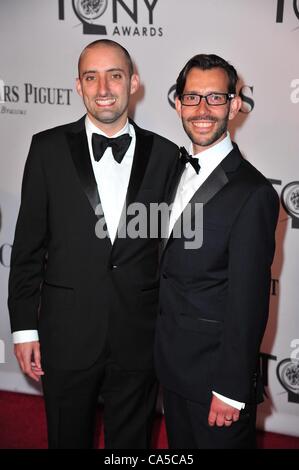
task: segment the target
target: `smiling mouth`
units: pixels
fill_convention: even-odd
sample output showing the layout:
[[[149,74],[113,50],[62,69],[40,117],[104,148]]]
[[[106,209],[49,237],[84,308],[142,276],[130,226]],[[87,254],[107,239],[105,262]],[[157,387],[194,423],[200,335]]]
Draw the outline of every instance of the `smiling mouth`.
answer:
[[[116,98],[112,98],[111,97],[107,98],[99,98],[95,100],[95,103],[98,105],[96,106],[104,107],[108,107],[114,105],[116,101]]]
[[[207,121],[209,122],[197,121],[193,121],[192,124],[197,127],[209,127],[213,125],[214,123],[215,122]]]
[[[192,126],[198,129],[209,130],[215,123],[215,121],[191,121]]]

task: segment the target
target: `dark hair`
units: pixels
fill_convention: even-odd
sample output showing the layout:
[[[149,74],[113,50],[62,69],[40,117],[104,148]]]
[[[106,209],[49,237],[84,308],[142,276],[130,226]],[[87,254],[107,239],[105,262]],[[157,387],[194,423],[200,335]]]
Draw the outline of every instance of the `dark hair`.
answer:
[[[115,41],[107,39],[99,39],[101,40],[96,40],[87,45],[83,50],[80,55],[78,62],[78,74],[80,78],[80,70],[81,58],[84,52],[87,50],[102,44],[105,45],[120,49],[124,55],[128,65],[130,78],[132,76],[134,72],[134,68],[132,60],[130,55],[128,51],[121,45]]]
[[[181,71],[177,79],[176,86],[176,93],[179,98],[183,93],[188,73],[189,73],[192,68],[197,68],[203,70],[208,70],[216,68],[222,68],[227,74],[229,80],[228,91],[230,93],[236,93],[236,86],[238,79],[237,71],[233,66],[226,61],[220,57],[214,54],[198,54],[193,57],[189,60]]]

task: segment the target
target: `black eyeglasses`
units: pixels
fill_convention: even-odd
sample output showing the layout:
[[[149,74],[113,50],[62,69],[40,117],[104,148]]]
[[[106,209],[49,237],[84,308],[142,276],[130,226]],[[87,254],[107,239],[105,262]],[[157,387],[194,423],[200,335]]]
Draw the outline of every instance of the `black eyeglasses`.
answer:
[[[211,106],[218,106],[226,104],[228,100],[230,100],[236,96],[235,94],[231,93],[217,93],[213,92],[206,95],[202,95],[193,93],[187,94],[182,94],[180,97],[181,104],[185,106],[198,106],[200,103],[202,98],[204,98],[205,99],[207,104]]]

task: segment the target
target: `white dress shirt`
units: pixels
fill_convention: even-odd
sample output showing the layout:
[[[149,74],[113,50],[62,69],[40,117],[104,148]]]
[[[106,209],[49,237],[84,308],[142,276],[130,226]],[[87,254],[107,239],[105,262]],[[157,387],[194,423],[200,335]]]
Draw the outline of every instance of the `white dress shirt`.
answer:
[[[114,242],[120,218],[125,201],[132,167],[136,143],[135,128],[127,121],[124,127],[117,133],[111,137],[117,137],[128,132],[132,138],[130,145],[121,163],[120,164],[114,160],[111,147],[107,148],[99,162],[96,162],[93,157],[92,142],[92,134],[96,133],[108,136],[93,124],[90,119],[86,116],[85,124],[88,142],[89,151],[94,174],[98,188],[103,212],[105,217],[108,233],[112,244]],[[14,344],[34,341],[38,341],[39,339],[37,330],[22,330],[17,331],[12,334]]]
[[[125,201],[132,167],[134,154],[136,143],[136,137],[134,127],[127,121],[126,125],[117,133],[111,137],[117,137],[128,132],[132,139],[130,145],[121,163],[116,162],[113,156],[111,147],[108,147],[98,163],[93,157],[92,142],[92,133],[107,135],[93,124],[87,116],[86,119],[86,130],[90,155],[94,173],[97,184],[103,212],[107,226],[108,232],[112,245],[115,239],[120,218]]]
[[[194,155],[193,154],[193,148],[191,143],[189,153],[197,158],[201,168],[200,169],[199,174],[197,174],[191,164],[187,163],[178,185],[170,217],[169,226],[169,234],[170,236],[175,223],[195,193],[213,171],[230,152],[233,148],[229,133],[227,135],[222,141],[206,150]]]
[[[169,236],[171,233],[175,223],[195,193],[213,171],[230,152],[233,148],[229,133],[228,131],[226,137],[214,146],[195,155],[193,155],[193,148],[191,144],[189,153],[195,158],[197,158],[201,167],[198,175],[190,163],[186,163],[186,167],[181,176],[177,189],[170,217],[169,226]],[[245,407],[245,404],[223,396],[213,391],[213,394],[226,403],[240,410]]]

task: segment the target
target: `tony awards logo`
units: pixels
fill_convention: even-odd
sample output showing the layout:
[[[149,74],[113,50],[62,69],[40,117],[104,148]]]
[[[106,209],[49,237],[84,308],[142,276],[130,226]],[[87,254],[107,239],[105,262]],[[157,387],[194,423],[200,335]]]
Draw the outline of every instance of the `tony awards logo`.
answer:
[[[163,28],[155,24],[154,12],[159,0],[72,0],[72,7],[75,15],[83,26],[83,34],[108,35],[114,36],[143,37],[159,37],[163,36]],[[59,20],[65,20],[65,0],[58,0],[58,16]]]
[[[277,377],[279,381],[282,386],[288,393],[288,402],[299,403],[299,360],[285,359],[278,364],[276,374],[277,372]]]
[[[76,15],[83,24],[83,34],[100,34],[107,35],[106,27],[98,24],[94,24],[95,21],[103,15],[106,9],[108,4],[108,0],[72,0],[73,9]]]
[[[292,228],[299,228],[299,181],[295,181],[290,183],[285,186],[282,192],[281,197],[282,204],[287,213],[291,216],[292,220]]]
[[[276,17],[276,23],[282,23],[284,22],[284,18],[285,10],[291,11],[293,8],[293,12],[296,19],[299,20],[299,4],[298,0],[293,0],[293,2],[290,1],[285,4],[285,0],[277,0]],[[298,25],[297,27],[296,27],[292,30],[294,31],[299,29]],[[294,4],[292,6],[291,2],[292,3]]]
[[[84,18],[88,20],[91,20],[99,18],[105,11],[107,7],[108,1],[106,0],[73,0],[73,7],[75,11],[77,11],[81,18]]]

